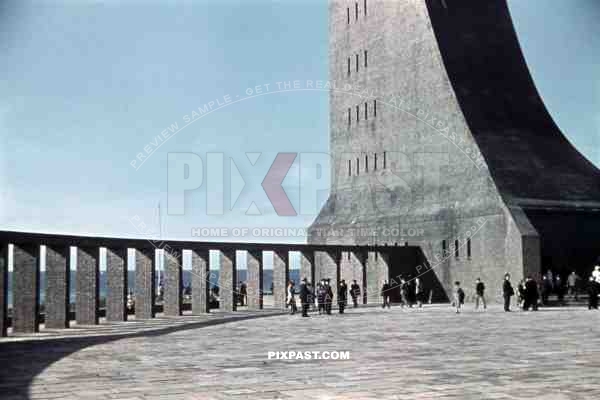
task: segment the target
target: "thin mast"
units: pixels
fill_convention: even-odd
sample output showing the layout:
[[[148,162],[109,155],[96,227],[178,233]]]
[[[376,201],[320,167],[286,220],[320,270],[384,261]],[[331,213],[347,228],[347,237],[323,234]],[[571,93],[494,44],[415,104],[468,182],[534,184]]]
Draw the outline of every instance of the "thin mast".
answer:
[[[161,213],[160,200],[158,203],[158,213],[159,233],[159,242],[161,246],[162,244],[162,220]],[[164,260],[164,254],[161,254],[160,259],[158,271],[158,278],[159,286],[162,281],[161,278],[162,280],[161,272]]]

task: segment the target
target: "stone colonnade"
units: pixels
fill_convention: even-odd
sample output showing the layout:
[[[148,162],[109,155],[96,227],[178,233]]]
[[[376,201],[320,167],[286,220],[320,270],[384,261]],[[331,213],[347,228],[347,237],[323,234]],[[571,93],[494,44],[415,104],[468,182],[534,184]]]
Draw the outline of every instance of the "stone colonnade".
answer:
[[[100,317],[100,247],[106,248],[106,268],[107,286],[105,316],[107,321],[127,321],[128,273],[128,248],[135,248],[135,319],[150,319],[156,316],[156,267],[155,247],[133,247],[126,245],[92,246],[88,241],[83,245],[77,245],[76,276],[75,282],[71,282],[71,243],[57,244],[55,239],[51,244],[41,241],[12,241],[12,329],[14,333],[32,333],[40,331],[40,284],[41,244],[46,246],[45,265],[45,297],[43,314],[45,327],[56,329],[68,328],[73,310],[78,325],[97,325]],[[198,315],[210,312],[209,251],[213,249],[220,251],[219,298],[219,310],[230,312],[237,310],[236,294],[238,289],[236,249],[246,250],[247,263],[247,310],[263,310],[263,260],[265,251],[273,251],[273,290],[274,308],[285,309],[286,291],[290,268],[290,250],[300,253],[300,275],[313,283],[323,278],[330,278],[332,283],[345,278],[349,286],[354,278],[362,288],[362,302],[379,301],[378,288],[368,288],[369,284],[379,286],[381,279],[387,279],[387,267],[378,262],[373,262],[381,252],[364,247],[299,245],[229,245],[221,243],[213,247],[206,243],[198,246],[178,246],[176,241],[168,245],[176,251],[164,251],[163,312],[165,316],[182,316],[183,285],[182,280],[182,250],[191,250],[192,294],[191,303],[192,315]],[[8,305],[8,269],[9,241],[0,242],[0,336],[6,336],[9,324]],[[75,284],[75,308],[70,310],[70,287]],[[120,239],[110,239],[117,244]]]

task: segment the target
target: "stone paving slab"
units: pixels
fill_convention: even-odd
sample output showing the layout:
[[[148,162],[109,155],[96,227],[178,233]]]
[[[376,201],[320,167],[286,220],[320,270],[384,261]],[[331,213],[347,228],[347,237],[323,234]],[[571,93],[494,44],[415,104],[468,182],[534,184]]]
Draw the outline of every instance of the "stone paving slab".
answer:
[[[344,315],[302,317],[282,315],[149,335],[142,333],[135,337],[86,339],[82,345],[73,339],[0,344],[0,399],[66,399],[413,399],[595,399],[600,398],[600,312],[580,308],[544,309],[534,313],[519,312],[505,313],[495,305],[485,311],[475,311],[469,306],[458,316],[447,306],[427,306],[422,309],[391,309],[365,308],[351,309]],[[350,351],[350,360],[268,360],[267,351]]]

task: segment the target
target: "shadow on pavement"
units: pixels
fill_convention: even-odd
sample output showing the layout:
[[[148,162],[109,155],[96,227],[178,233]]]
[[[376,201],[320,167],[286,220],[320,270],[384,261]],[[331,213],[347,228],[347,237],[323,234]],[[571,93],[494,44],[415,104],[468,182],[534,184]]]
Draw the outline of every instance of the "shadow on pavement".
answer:
[[[0,343],[0,399],[6,400],[29,399],[29,387],[36,376],[57,361],[87,347],[103,344],[121,339],[127,339],[139,337],[152,337],[209,326],[258,318],[278,316],[284,313],[266,313],[262,314],[243,315],[204,321],[192,322],[186,324],[130,333],[99,336],[87,336],[23,341]]]

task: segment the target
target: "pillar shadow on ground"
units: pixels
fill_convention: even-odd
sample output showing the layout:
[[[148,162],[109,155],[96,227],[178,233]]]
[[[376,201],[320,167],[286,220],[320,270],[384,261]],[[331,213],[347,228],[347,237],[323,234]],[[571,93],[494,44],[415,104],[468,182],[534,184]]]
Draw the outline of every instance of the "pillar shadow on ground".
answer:
[[[99,345],[122,339],[159,336],[209,326],[250,319],[282,315],[282,312],[269,312],[269,313],[234,316],[204,321],[192,322],[181,325],[172,326],[137,332],[99,336],[71,337],[56,338],[0,343],[0,399],[29,399],[29,388],[35,377],[41,373],[52,364],[78,351],[91,346]]]

